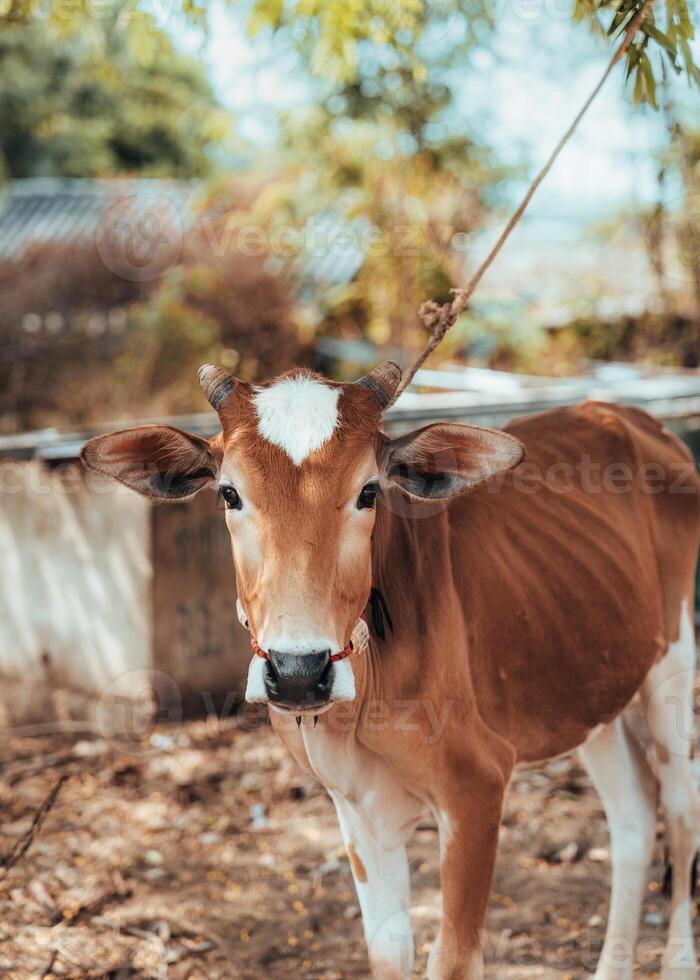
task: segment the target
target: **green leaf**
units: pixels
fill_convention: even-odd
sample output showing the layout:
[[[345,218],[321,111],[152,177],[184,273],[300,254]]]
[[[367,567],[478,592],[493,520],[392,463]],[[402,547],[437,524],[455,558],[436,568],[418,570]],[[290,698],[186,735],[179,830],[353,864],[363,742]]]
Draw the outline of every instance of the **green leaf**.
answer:
[[[644,99],[644,79],[639,66],[638,66],[636,71],[635,80],[633,91],[633,102],[636,104],[640,104]]]
[[[628,55],[628,59],[626,75],[626,80],[628,80],[632,72],[638,64],[643,50],[637,45],[631,47]]]
[[[700,72],[694,61],[691,49],[686,36],[680,36],[679,42],[686,70],[690,78],[696,82],[696,84],[700,84]]]
[[[613,35],[618,29],[622,27],[623,21],[630,20],[630,15],[634,17],[635,0],[622,0],[618,7],[611,23],[607,31],[608,36]]]
[[[652,38],[666,49],[674,60],[677,52],[677,45],[669,36],[658,29],[648,21],[644,21],[640,29],[648,36]]]
[[[646,100],[654,109],[658,109],[658,105],[656,99],[656,85],[650,61],[647,55],[643,54],[640,60],[639,71],[642,75],[644,79],[644,93]]]

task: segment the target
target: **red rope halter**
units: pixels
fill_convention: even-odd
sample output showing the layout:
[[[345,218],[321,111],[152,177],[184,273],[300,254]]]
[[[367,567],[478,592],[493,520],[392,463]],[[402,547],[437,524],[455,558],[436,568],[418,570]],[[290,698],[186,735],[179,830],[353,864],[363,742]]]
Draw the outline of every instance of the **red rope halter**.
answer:
[[[351,639],[346,646],[341,651],[330,656],[330,662],[337,662],[347,658],[355,651]],[[265,660],[269,660],[269,654],[260,646],[255,638],[251,635],[250,640],[252,649],[255,654]],[[362,620],[366,618],[366,606],[361,615]],[[370,597],[375,586],[374,579],[371,584]]]
[[[354,650],[352,642],[351,640],[342,651],[330,656],[330,662],[336,662],[342,660],[350,656]],[[269,653],[262,648],[251,635],[251,647],[256,655],[266,660],[269,660]]]

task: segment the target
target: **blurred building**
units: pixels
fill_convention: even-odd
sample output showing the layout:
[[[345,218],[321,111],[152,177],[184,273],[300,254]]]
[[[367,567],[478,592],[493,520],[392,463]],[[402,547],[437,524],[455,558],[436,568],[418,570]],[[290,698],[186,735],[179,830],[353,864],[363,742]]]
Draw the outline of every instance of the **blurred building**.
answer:
[[[161,198],[170,203],[185,222],[191,219],[191,206],[197,189],[195,184],[157,179],[121,179],[53,178],[40,177],[10,180],[3,185],[0,197],[0,260],[17,261],[34,245],[47,243],[88,246],[93,245],[105,216],[118,201],[137,198],[151,200]]]

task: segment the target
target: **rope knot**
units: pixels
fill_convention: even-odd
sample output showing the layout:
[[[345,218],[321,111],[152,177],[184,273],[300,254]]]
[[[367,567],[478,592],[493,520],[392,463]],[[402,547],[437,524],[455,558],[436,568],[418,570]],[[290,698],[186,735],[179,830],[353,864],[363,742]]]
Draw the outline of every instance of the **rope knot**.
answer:
[[[441,336],[446,332],[450,325],[451,303],[443,303],[433,300],[428,300],[423,303],[420,308],[419,315],[422,323],[426,330],[433,336],[439,331]]]

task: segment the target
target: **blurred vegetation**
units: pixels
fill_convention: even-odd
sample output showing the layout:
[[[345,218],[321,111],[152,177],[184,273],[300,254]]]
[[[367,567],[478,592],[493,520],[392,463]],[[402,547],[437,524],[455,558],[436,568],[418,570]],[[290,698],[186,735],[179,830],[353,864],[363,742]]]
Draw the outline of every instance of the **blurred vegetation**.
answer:
[[[246,256],[235,250],[213,251],[211,236],[221,235],[221,215],[210,211],[207,222],[186,236],[181,261],[156,283],[134,283],[108,271],[94,246],[39,245],[27,252],[19,262],[0,264],[0,431],[9,432],[55,424],[81,425],[107,418],[146,417],[201,410],[205,407],[197,382],[197,369],[203,362],[215,361],[251,380],[305,361],[305,352],[293,328],[294,306],[286,281],[269,270],[263,256]]]
[[[312,71],[337,83],[351,83],[367,50],[390,47],[399,62],[418,82],[427,76],[426,52],[445,37],[461,37],[468,43],[481,36],[497,11],[490,0],[267,0],[253,0],[246,13],[249,32],[272,31],[297,48]],[[626,56],[628,77],[633,80],[633,99],[656,105],[656,87],[664,63],[678,74],[685,73],[691,82],[700,85],[700,71],[694,62],[691,45],[694,30],[688,0],[656,0],[654,4],[640,0],[573,0],[575,18],[618,41],[643,5],[647,8],[644,26]],[[125,2],[96,4],[90,0],[55,0],[46,9],[43,0],[5,0],[2,11],[5,23],[25,23],[37,17],[44,17],[64,31],[79,25],[91,30],[97,21],[108,20],[114,10],[120,18],[140,26],[144,46],[154,21],[141,7]],[[181,0],[167,12],[177,11],[206,29],[208,0]]]
[[[115,16],[99,21],[90,32],[59,32],[50,24],[35,22],[5,26],[0,30],[0,176],[111,176],[122,174],[184,178],[205,176],[211,169],[211,152],[225,137],[230,124],[226,115],[218,108],[201,65],[176,53],[166,35],[152,27],[146,48],[133,23],[123,23]]]
[[[667,143],[659,158],[658,179],[658,199],[655,206],[640,215],[642,229],[662,300],[666,306],[673,306],[678,301],[680,283],[690,286],[696,311],[700,319],[700,128],[685,121],[669,97],[664,107],[668,136]]]
[[[503,201],[505,183],[514,175],[501,164],[456,105],[472,48],[490,35],[490,18],[485,8],[468,8],[452,1],[426,8],[420,3],[387,5],[382,16],[392,19],[391,29],[365,32],[359,7],[330,4],[323,10],[305,6],[291,22],[286,7],[256,4],[250,27],[286,32],[314,70],[325,73],[316,83],[314,104],[283,116],[274,179],[256,203],[252,216],[273,240],[292,228],[299,268],[313,264],[315,219],[321,216],[322,246],[342,264],[356,260],[358,272],[346,281],[334,282],[302,310],[308,330],[347,340],[367,340],[385,353],[409,352],[422,346],[424,337],[415,312],[426,297],[448,298],[450,288],[458,286],[473,232],[482,225],[489,210]],[[313,18],[318,18],[319,37],[311,29]]]
[[[38,15],[34,0],[8,0],[0,34],[0,165],[8,176],[164,176],[186,180],[207,176],[202,208],[187,232],[180,260],[158,281],[139,285],[119,278],[106,269],[95,248],[37,243],[19,261],[0,264],[0,429],[7,431],[55,423],[80,424],[107,418],[188,412],[204,407],[195,379],[197,365],[210,359],[253,381],[313,360],[316,337],[358,342],[369,359],[385,355],[409,357],[425,340],[415,312],[425,298],[448,299],[450,288],[463,284],[474,235],[505,202],[508,182],[521,174],[507,169],[458,107],[472,52],[489,45],[493,10],[470,0],[406,0],[392,5],[379,0],[255,0],[245,15],[250,32],[267,32],[300,52],[299,70],[314,76],[309,105],[282,116],[274,150],[252,155],[255,183],[243,174],[223,175],[217,165],[232,122],[219,108],[199,64],[179,55],[151,15],[113,0],[88,9],[72,1]],[[581,317],[556,330],[522,319],[517,311],[476,306],[462,317],[441,348],[440,357],[530,373],[567,374],[590,359],[654,360],[666,365],[696,366],[700,340],[700,239],[698,235],[700,130],[674,113],[657,81],[676,69],[699,79],[687,50],[692,28],[684,0],[657,0],[635,41],[628,66],[635,100],[659,103],[668,121],[668,151],[659,162],[659,205],[639,220],[666,310],[610,319]],[[638,0],[577,0],[577,17],[617,38],[638,10]],[[205,22],[204,0],[182,0],[188,18]],[[694,296],[676,288],[678,270]],[[348,364],[323,364],[342,375]],[[669,201],[669,187],[682,189]]]
[[[205,361],[217,362],[245,380],[261,380],[305,361],[305,350],[296,327],[295,300],[290,288],[290,275],[282,268],[274,269],[265,240],[258,237],[254,249],[240,248],[230,237],[232,215],[248,214],[259,189],[239,180],[232,186],[222,187],[186,236],[181,260],[160,280],[147,299],[131,308],[131,321],[135,337],[146,352],[147,376],[133,378],[136,388],[158,385],[181,411],[192,405],[192,392],[196,392],[195,406],[202,406],[196,379],[196,370]],[[126,351],[125,376],[133,370],[128,360],[137,350]]]
[[[423,342],[415,311],[427,296],[448,297],[450,288],[458,284],[461,262],[471,233],[479,226],[505,175],[489,151],[464,136],[424,139],[435,106],[429,97],[416,97],[411,108],[413,131],[403,126],[400,114],[378,120],[358,110],[359,97],[355,92],[355,116],[345,114],[345,96],[331,96],[324,105],[293,114],[284,122],[285,147],[282,177],[261,194],[251,215],[272,241],[293,229],[294,250],[300,266],[312,262],[316,246],[342,261],[344,252],[357,261],[358,272],[350,279],[325,288],[315,307],[307,308],[307,321],[312,330],[351,340],[365,338],[381,348],[409,350]],[[325,216],[325,223],[314,225],[316,215]],[[316,161],[311,172],[307,162]]]
[[[468,41],[480,36],[496,11],[491,3],[474,0],[404,0],[390,4],[383,0],[261,0],[255,0],[249,26],[251,33],[266,27],[287,35],[303,54],[315,72],[348,83],[356,76],[365,48],[390,44],[400,63],[420,81],[426,74],[425,50],[447,36],[462,36]],[[654,5],[648,4],[643,28],[627,55],[627,76],[633,80],[633,97],[636,102],[646,101],[656,108],[656,83],[664,63],[678,73],[684,72],[693,83],[700,84],[700,71],[694,62],[690,43],[693,37],[693,27],[687,0],[658,0]],[[575,0],[575,17],[618,41],[643,5],[645,0]]]
[[[440,355],[452,364],[466,364],[504,371],[554,377],[577,375],[586,370],[591,362],[617,361],[649,366],[694,369],[700,368],[700,321],[697,316],[673,310],[651,311],[607,317],[592,315],[573,318],[570,322],[554,327],[524,319],[508,309],[500,310],[487,304],[463,315],[445,339]]]
[[[700,331],[697,318],[669,311],[660,313],[646,312],[637,316],[627,315],[613,319],[581,318],[564,327],[551,332],[551,350],[564,353],[569,363],[576,364],[585,359],[602,360],[618,360],[672,367],[700,368]]]

